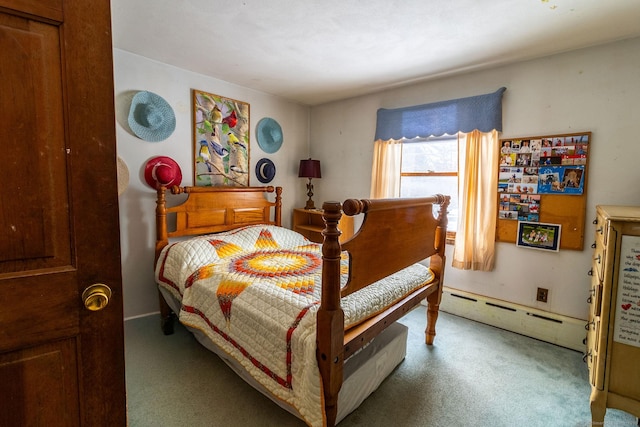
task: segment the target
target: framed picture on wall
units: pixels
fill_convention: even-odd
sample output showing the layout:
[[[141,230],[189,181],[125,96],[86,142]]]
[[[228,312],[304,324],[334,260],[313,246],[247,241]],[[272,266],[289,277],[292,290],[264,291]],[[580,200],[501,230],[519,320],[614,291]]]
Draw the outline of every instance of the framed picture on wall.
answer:
[[[516,242],[517,246],[551,251],[558,251],[560,246],[561,228],[561,224],[554,224],[534,222],[519,221],[518,224],[517,241]]]
[[[249,186],[250,113],[250,107],[248,103],[198,90],[193,90],[193,129],[194,151],[194,186],[229,186],[244,187]]]
[[[528,223],[544,223],[548,222],[562,226],[562,241],[560,245],[562,249],[582,250],[584,245],[589,154],[593,143],[591,132],[579,132],[500,139],[496,154],[499,160],[497,193],[500,199],[496,227],[496,240],[502,242],[519,243],[523,246],[546,250],[555,250],[537,242],[526,242],[519,234],[518,220]],[[529,197],[528,203],[518,199],[518,197]]]

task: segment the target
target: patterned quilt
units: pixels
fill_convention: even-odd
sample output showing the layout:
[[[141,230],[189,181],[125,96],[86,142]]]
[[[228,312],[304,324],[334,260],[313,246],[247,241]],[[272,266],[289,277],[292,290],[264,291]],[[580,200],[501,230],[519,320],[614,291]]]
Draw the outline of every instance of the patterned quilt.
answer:
[[[303,420],[310,426],[320,426],[324,424],[321,380],[315,357],[316,337],[315,320],[321,293],[321,245],[309,241],[298,233],[277,226],[257,225],[222,233],[194,238],[169,245],[162,252],[156,266],[156,281],[182,302],[178,318],[184,324],[202,331],[208,338],[239,363],[275,397],[296,408]],[[433,278],[431,271],[421,264],[416,264],[342,299],[346,327],[360,322]],[[348,262],[343,254],[342,283],[346,282]]]

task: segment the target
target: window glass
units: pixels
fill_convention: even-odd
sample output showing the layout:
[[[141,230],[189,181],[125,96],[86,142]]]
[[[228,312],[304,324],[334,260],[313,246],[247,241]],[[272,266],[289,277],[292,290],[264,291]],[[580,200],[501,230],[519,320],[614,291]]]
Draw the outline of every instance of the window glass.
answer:
[[[402,164],[402,173],[421,172],[433,171],[434,172],[453,172],[457,173],[458,164],[457,143],[457,137],[447,139],[435,140],[424,139],[412,140],[403,143]]]
[[[451,200],[448,210],[448,232],[456,232],[458,216],[458,140],[456,135],[434,138],[420,138],[404,141],[402,147],[402,159],[400,197],[425,197],[437,194],[449,195]]]

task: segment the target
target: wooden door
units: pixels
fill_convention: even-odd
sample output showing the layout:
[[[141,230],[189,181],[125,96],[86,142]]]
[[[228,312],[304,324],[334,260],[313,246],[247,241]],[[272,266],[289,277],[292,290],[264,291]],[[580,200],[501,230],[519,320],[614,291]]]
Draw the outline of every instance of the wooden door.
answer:
[[[109,0],[0,0],[0,404],[0,426],[121,426],[126,425],[123,328],[115,141],[115,125],[110,10]],[[97,312],[85,308],[82,295],[85,288],[98,282],[106,285],[113,291],[107,305]],[[96,309],[107,301],[99,294]]]

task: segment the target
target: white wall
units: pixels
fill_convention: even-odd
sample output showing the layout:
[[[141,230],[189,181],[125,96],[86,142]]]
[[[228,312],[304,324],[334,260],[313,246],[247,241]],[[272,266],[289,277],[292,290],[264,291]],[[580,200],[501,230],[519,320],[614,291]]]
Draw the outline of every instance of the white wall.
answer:
[[[306,199],[305,181],[296,177],[299,159],[307,158],[309,150],[308,140],[309,108],[263,93],[234,85],[154,61],[116,49],[114,53],[114,63],[118,154],[127,164],[130,175],[129,186],[120,197],[120,225],[122,256],[122,266],[125,318],[158,311],[158,298],[153,275],[155,232],[155,191],[148,187],[143,177],[144,166],[150,158],[160,155],[172,157],[180,165],[183,176],[182,185],[193,185],[193,155],[191,89],[197,89],[250,103],[250,185],[259,186],[264,185],[255,178],[255,163],[265,156],[273,161],[277,170],[275,178],[269,185],[283,186],[283,222],[285,226],[290,226],[291,210],[294,206],[303,206]],[[155,143],[143,141],[135,136],[128,127],[127,118],[132,97],[138,90],[155,92],[164,98],[172,107],[176,116],[176,130],[167,140]],[[284,138],[283,145],[277,153],[265,154],[257,144],[255,137],[255,127],[262,117],[273,117],[282,127]]]
[[[323,178],[315,183],[316,201],[369,197],[373,143],[377,108],[394,108],[489,93],[503,86],[507,88],[503,98],[503,138],[592,131],[589,164],[587,198],[587,220],[583,251],[563,250],[556,254],[520,248],[508,243],[497,243],[496,269],[492,272],[470,272],[448,268],[445,277],[446,286],[538,308],[555,313],[586,319],[588,310],[586,301],[590,280],[587,273],[591,265],[591,244],[594,240],[592,221],[597,204],[640,205],[640,190],[637,185],[640,177],[640,145],[635,130],[640,113],[640,38],[572,52],[498,68],[394,89],[375,94],[315,107],[311,110],[310,144],[312,157],[321,160]],[[537,287],[549,288],[549,299],[547,304],[534,301]]]

